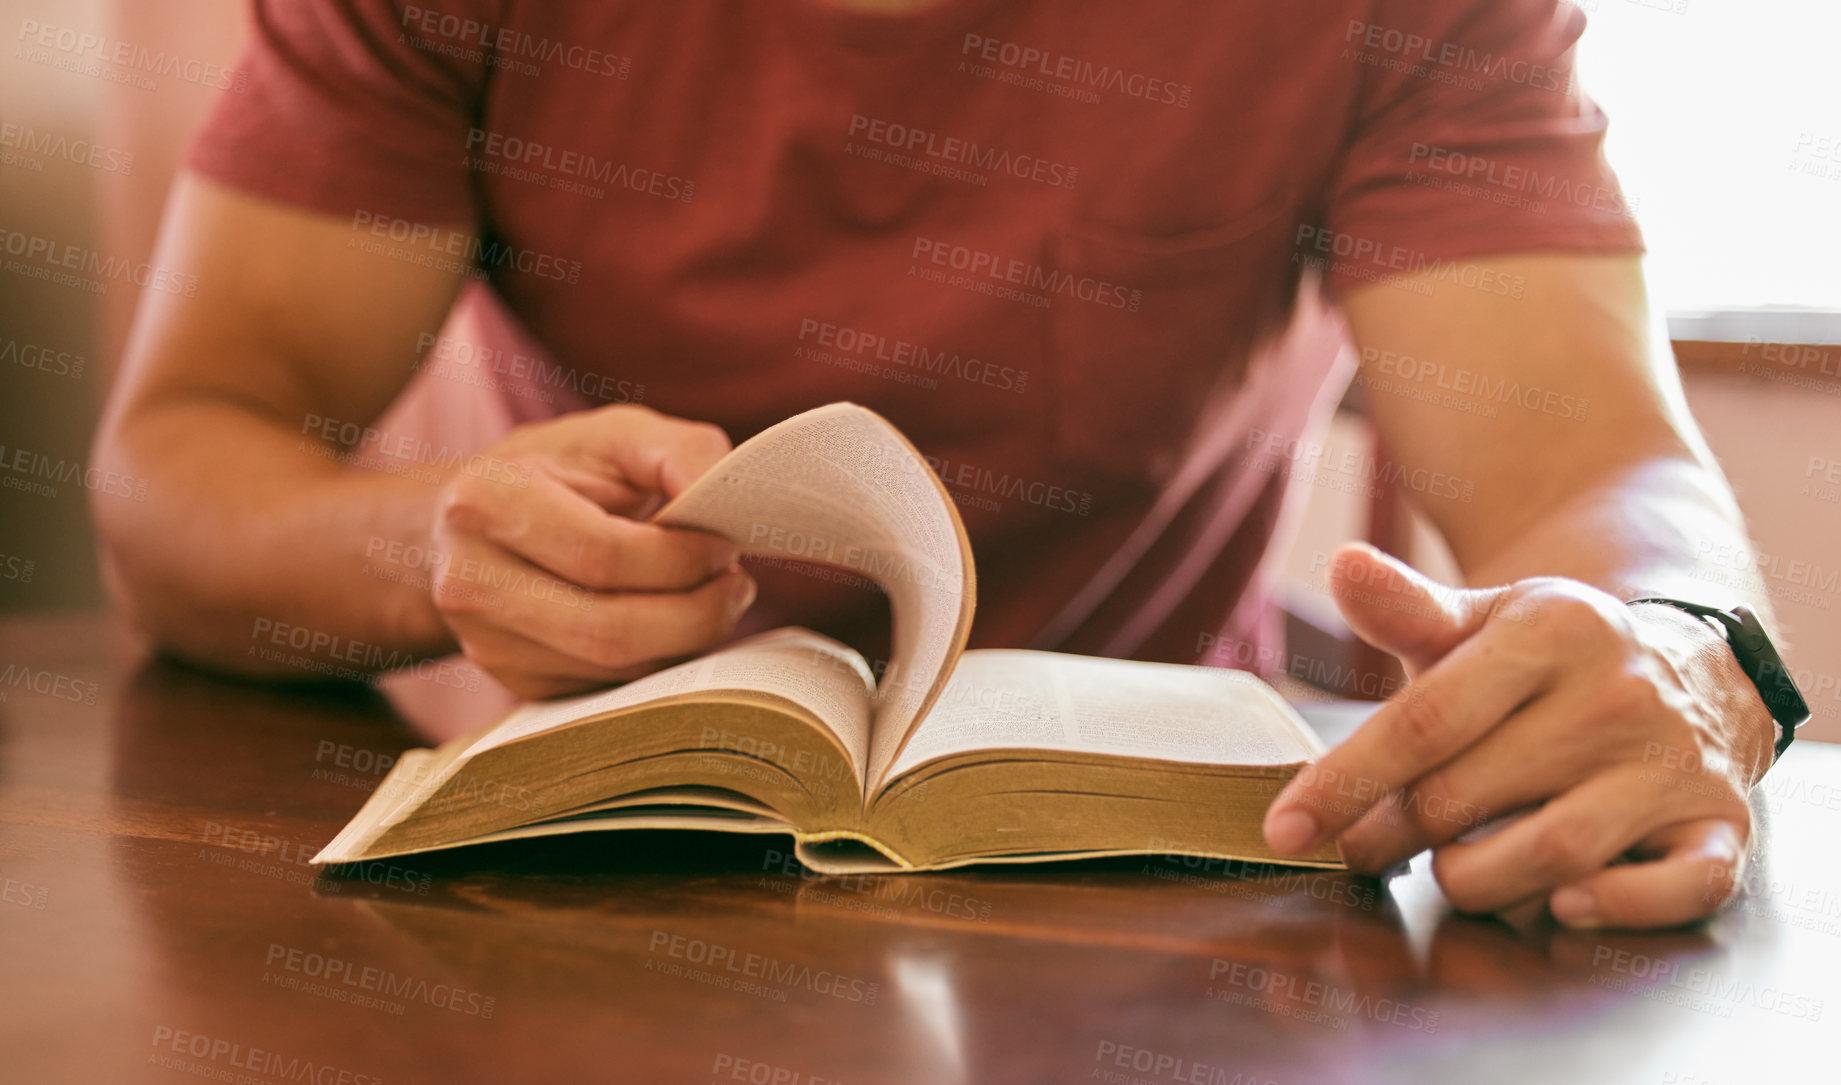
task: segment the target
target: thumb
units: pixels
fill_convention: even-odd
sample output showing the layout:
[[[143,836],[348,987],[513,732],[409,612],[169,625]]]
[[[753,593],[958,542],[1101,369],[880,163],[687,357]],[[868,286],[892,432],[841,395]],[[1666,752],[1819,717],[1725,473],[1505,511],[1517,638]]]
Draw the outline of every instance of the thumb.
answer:
[[[722,429],[710,424],[673,417],[640,405],[616,404],[568,416],[558,422],[569,429],[564,439],[567,451],[555,466],[564,481],[610,512],[642,518],[664,501],[677,496],[731,450],[730,441]]]
[[[1495,602],[1508,588],[1466,589],[1443,585],[1405,563],[1365,543],[1347,543],[1333,556],[1329,572],[1330,590],[1344,619],[1362,640],[1399,658],[1411,676],[1423,671],[1482,628]]]

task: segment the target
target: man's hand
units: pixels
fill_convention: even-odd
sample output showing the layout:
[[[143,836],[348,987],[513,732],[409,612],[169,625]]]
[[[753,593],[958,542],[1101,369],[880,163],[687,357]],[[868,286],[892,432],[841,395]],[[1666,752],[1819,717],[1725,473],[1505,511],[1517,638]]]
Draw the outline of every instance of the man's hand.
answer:
[[[729,450],[729,440],[718,427],[670,418],[644,407],[616,405],[519,428],[484,453],[489,462],[510,464],[523,486],[498,477],[461,473],[449,481],[437,503],[431,534],[444,559],[430,586],[435,604],[467,656],[521,697],[551,696],[644,674],[665,662],[710,648],[723,639],[755,597],[755,582],[736,565],[736,547],[714,536],[657,526],[637,520],[688,486]],[[506,583],[525,585],[525,590],[499,590]]]
[[[1302,772],[1274,801],[1265,820],[1266,840],[1279,855],[1305,855],[1326,838],[1336,838],[1350,866],[1374,873],[1431,846],[1437,880],[1455,907],[1487,913],[1545,896],[1556,919],[1572,927],[1678,925],[1710,914],[1733,892],[1749,852],[1753,825],[1746,795],[1771,763],[1774,723],[1719,633],[1692,616],[1660,605],[1629,606],[1582,581],[1537,577],[1494,589],[1448,588],[1363,544],[1339,551],[1331,571],[1333,595],[1358,636],[1400,658],[1413,681],[1345,743]],[[1460,839],[1485,822],[1496,832]]]

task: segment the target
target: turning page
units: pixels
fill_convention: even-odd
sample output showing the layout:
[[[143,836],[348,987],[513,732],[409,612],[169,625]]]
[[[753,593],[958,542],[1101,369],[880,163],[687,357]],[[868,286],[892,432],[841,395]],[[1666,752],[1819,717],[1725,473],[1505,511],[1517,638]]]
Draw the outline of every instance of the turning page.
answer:
[[[745,553],[843,567],[877,583],[889,596],[893,618],[892,660],[879,686],[868,759],[871,788],[876,787],[940,691],[969,633],[975,594],[970,545],[949,494],[919,452],[888,421],[861,406],[841,402],[809,411],[777,424],[740,445],[657,514],[657,523],[715,533],[735,543]]]

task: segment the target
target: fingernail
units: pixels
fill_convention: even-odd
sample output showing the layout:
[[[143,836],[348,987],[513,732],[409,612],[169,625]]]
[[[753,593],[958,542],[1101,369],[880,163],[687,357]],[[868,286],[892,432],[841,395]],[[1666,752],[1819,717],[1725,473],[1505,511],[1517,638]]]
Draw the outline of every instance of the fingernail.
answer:
[[[1603,923],[1597,912],[1596,899],[1590,891],[1576,887],[1564,887],[1555,892],[1550,899],[1549,906],[1556,920],[1569,927],[1577,929],[1594,929]]]
[[[744,575],[737,577],[737,583],[731,587],[729,595],[728,618],[732,622],[740,617],[748,608],[756,598],[757,586],[751,577]]]
[[[1270,848],[1279,855],[1297,855],[1308,851],[1315,843],[1318,831],[1316,823],[1309,813],[1296,809],[1289,809],[1278,813],[1267,820],[1264,829],[1265,838]]]

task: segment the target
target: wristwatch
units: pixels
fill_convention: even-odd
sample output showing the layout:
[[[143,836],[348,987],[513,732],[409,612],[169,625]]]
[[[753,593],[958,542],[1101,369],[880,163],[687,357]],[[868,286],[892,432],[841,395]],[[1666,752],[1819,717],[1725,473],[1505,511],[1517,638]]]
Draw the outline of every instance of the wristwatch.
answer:
[[[1754,612],[1746,606],[1738,605],[1723,609],[1666,597],[1646,597],[1629,600],[1629,605],[1658,604],[1669,606],[1708,621],[1721,629],[1742,670],[1755,687],[1780,730],[1780,736],[1775,743],[1774,764],[1792,742],[1795,730],[1810,718],[1811,713],[1790,672]]]

